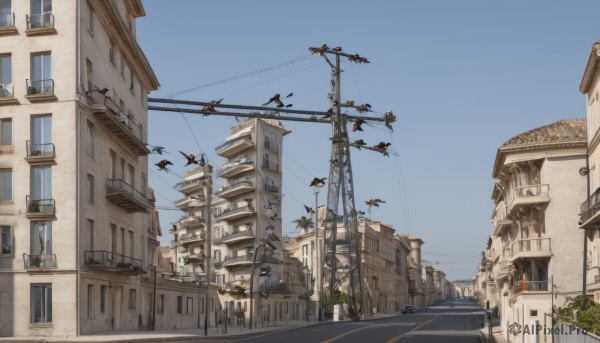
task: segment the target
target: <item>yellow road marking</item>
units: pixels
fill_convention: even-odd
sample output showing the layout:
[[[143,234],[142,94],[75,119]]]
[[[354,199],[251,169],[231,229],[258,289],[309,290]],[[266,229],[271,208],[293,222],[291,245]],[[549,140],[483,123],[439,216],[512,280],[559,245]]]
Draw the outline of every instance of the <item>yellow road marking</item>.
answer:
[[[419,329],[425,325],[433,321],[439,317],[441,315],[438,315],[424,322],[412,329],[407,332],[411,332]],[[387,341],[386,343],[394,343],[401,339],[403,335],[407,334],[405,333],[400,335],[399,335]]]
[[[364,326],[351,331],[346,332],[334,337],[320,342],[321,343],[331,343],[336,341],[337,340],[346,336],[354,333],[365,329],[369,327],[368,326]]]

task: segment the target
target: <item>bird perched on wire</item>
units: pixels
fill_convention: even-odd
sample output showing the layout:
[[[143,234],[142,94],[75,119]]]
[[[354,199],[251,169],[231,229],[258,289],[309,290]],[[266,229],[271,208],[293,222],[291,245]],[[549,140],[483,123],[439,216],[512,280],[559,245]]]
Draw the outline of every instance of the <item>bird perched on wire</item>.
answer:
[[[162,155],[163,152],[166,152],[164,147],[162,146],[155,146],[152,148],[152,152],[155,153]]]
[[[340,106],[349,107],[355,106],[354,105],[354,101],[350,100],[348,100],[340,104]]]
[[[215,112],[216,110],[214,106],[215,105],[217,105],[221,103],[223,99],[222,98],[217,100],[212,100],[208,103],[211,105],[204,106],[200,111],[204,113],[203,116],[207,116],[211,113],[208,112]]]
[[[384,117],[383,117],[385,125],[388,128],[393,132],[392,123],[396,122],[396,117],[393,113],[392,111],[388,111],[384,113]]]
[[[362,119],[359,118],[354,122],[352,130],[354,132],[359,131],[363,131],[362,127],[360,126],[365,123],[366,123],[366,121]]]
[[[377,198],[373,198],[375,199],[371,199],[367,201],[364,202],[369,206],[372,206],[379,207],[380,202],[381,203],[385,203],[386,202],[382,200]]]
[[[367,58],[361,56],[357,54],[355,54],[348,57],[348,59],[349,61],[357,63],[370,63]]]
[[[309,207],[306,205],[304,205],[304,207],[307,213],[310,214],[314,214],[315,212],[313,208]]]
[[[328,48],[328,45],[326,44],[324,44],[320,47],[310,47],[309,50],[313,55],[321,55],[321,57]]]
[[[275,94],[274,96],[270,98],[268,102],[262,104],[261,106],[266,106],[271,103],[275,103],[278,108],[284,107],[287,105],[284,105],[282,101],[280,99],[280,94]]]
[[[357,139],[352,143],[356,148],[360,150],[362,148],[360,147],[366,146],[366,142],[362,139]]]
[[[312,181],[309,186],[311,187],[315,186],[316,187],[323,187],[325,184],[325,180],[328,178],[322,178],[320,179],[315,177]]]
[[[367,103],[368,104],[364,104],[356,106],[355,107],[356,111],[362,114],[371,111],[371,105]]]
[[[168,160],[164,159],[154,164],[160,169],[158,170],[163,170],[168,172],[168,170],[167,166],[170,165],[174,165]]]
[[[385,156],[389,156],[387,149],[391,144],[392,143],[379,142],[381,143],[379,143],[371,148],[372,150],[377,151],[381,153]]]
[[[191,164],[198,164],[198,161],[196,161],[195,155],[191,153],[189,154],[187,154],[181,151],[178,151],[187,159],[187,163],[186,166],[190,165]]]

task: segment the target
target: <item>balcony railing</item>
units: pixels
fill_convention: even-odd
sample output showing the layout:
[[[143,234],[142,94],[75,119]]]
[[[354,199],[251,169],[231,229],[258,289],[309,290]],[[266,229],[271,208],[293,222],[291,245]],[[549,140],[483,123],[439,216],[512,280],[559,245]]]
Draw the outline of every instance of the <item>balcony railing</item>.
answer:
[[[183,205],[188,205],[192,203],[203,202],[205,201],[205,197],[202,195],[198,195],[200,196],[194,196],[194,198],[188,197],[183,198],[178,200],[174,202],[174,205],[177,207],[188,207]]]
[[[14,94],[13,85],[12,83],[3,83],[5,84],[0,83],[0,99],[13,98],[14,98]]]
[[[513,260],[520,257],[546,257],[551,256],[551,244],[550,237],[543,237],[545,238],[540,238],[522,239],[514,241],[510,246],[510,255]]]
[[[0,13],[0,29],[13,28],[15,27],[15,14],[13,13]]]
[[[184,181],[176,184],[177,188],[178,191],[183,192],[192,192],[200,189],[203,187],[205,180],[203,179],[193,179],[195,180]]]
[[[248,180],[239,181],[234,183],[225,185],[219,188],[219,190],[214,194],[220,197],[224,197],[226,198],[239,195],[251,190],[254,188],[252,181]]]
[[[509,211],[512,211],[516,206],[529,204],[544,203],[550,201],[549,194],[549,184],[538,184],[536,185],[532,185],[517,187],[511,192],[509,192],[507,198],[507,202],[509,205]]]
[[[246,239],[250,238],[254,238],[255,236],[254,230],[246,230],[244,231],[240,231],[233,233],[229,234],[227,233],[222,236],[221,237],[214,240],[215,245],[216,244],[231,243],[240,241]]]
[[[263,291],[281,293],[288,293],[289,291],[289,284],[285,282],[270,282],[259,286],[261,291]]]
[[[265,139],[264,142],[264,146],[265,148],[275,152],[279,151],[278,150],[278,146],[277,142],[273,141],[274,140]]]
[[[215,152],[219,155],[226,157],[233,156],[255,145],[251,137],[244,137],[240,138],[234,140],[225,142],[226,143],[221,144],[215,148]]]
[[[37,80],[33,80],[27,79],[26,82],[27,92],[27,96],[32,97],[50,95],[54,95],[54,83],[53,79]]]
[[[593,224],[599,220],[597,220],[600,216],[596,216],[597,213],[600,212],[600,186],[594,193],[590,195],[587,200],[582,203],[580,207],[582,227],[586,228],[586,225]],[[591,221],[589,220],[595,217],[596,220]]]
[[[145,195],[121,179],[109,179],[107,182],[106,195],[109,200],[124,208],[129,212],[145,212],[148,207],[148,201]]]
[[[274,171],[278,172],[278,163],[270,160],[263,160],[262,167]]]
[[[240,207],[222,212],[220,215],[216,216],[215,217],[216,220],[231,220],[240,218],[249,215],[256,213],[254,207],[250,206],[243,206],[245,207]]]
[[[264,184],[264,189],[266,192],[277,193],[279,192],[279,187],[275,185]]]
[[[600,283],[600,266],[594,266],[596,267],[592,267],[587,270],[587,283],[589,284]]]
[[[28,194],[26,197],[26,216],[31,219],[32,218],[36,219],[42,218],[53,217],[55,214],[55,199],[32,199]]]
[[[54,160],[55,154],[55,147],[53,143],[36,144],[31,142],[30,140],[26,140],[26,145],[27,153],[26,160],[31,163],[40,162],[48,162]]]
[[[49,13],[45,13],[43,14],[38,14],[26,15],[27,25],[28,30],[34,29],[45,28],[54,28],[54,18],[53,14]]]
[[[241,255],[243,256],[229,257],[225,257],[225,258],[222,262],[222,266],[228,266],[246,264],[251,264],[253,259],[253,255]]]
[[[134,274],[143,274],[147,272],[143,269],[142,260],[131,257],[103,250],[99,251],[85,251],[85,264],[88,268],[120,272]]]
[[[518,294],[524,292],[548,292],[548,280],[538,281],[530,281],[520,280],[515,282],[514,289],[514,294]]]
[[[231,177],[238,174],[238,173],[247,171],[251,170],[254,166],[253,161],[243,160],[245,161],[236,161],[223,165],[218,171],[218,176],[223,177]]]
[[[23,255],[24,265],[24,269],[50,268],[57,268],[56,258],[56,254],[28,254],[24,253]]]
[[[205,236],[205,233],[203,232],[199,233],[194,233],[185,235],[180,238],[181,243],[189,243],[204,240]]]
[[[99,91],[86,91],[87,97],[93,105],[101,106],[101,108],[96,107],[93,111],[95,116],[102,120],[102,122],[134,152],[139,155],[147,155],[149,151],[143,142],[143,128],[141,124],[135,122],[132,117],[117,105],[110,97],[106,96]]]

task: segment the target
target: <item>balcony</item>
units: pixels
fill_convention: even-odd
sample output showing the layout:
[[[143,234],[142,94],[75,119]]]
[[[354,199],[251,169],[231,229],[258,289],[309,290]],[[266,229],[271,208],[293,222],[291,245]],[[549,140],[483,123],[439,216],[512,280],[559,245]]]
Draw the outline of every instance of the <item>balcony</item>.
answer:
[[[13,13],[0,13],[0,35],[12,34],[17,32],[17,30],[15,26],[15,14]]]
[[[496,210],[494,214],[493,220],[494,236],[501,236],[503,229],[509,228],[512,225],[513,221],[509,216],[509,213],[505,204],[503,200],[497,204]]]
[[[205,203],[205,197],[203,196],[195,196],[191,197],[186,197],[178,200],[174,203],[177,208],[183,209],[187,209],[188,207],[201,206]]]
[[[199,233],[193,233],[181,236],[180,239],[181,244],[187,244],[204,241],[203,240],[205,239],[205,234],[206,233],[203,232]]]
[[[235,162],[228,163],[219,168],[218,173],[218,177],[229,178],[245,172],[250,171],[254,169],[254,161],[233,161]]]
[[[3,83],[5,84],[0,83],[0,105],[7,105],[14,104],[18,103],[18,101],[14,96],[14,91],[13,84],[11,83]]]
[[[112,202],[127,210],[127,212],[145,212],[149,207],[146,196],[132,186],[120,179],[107,179],[106,197]]]
[[[254,186],[252,182],[248,180],[243,180],[245,181],[240,181],[235,183],[226,185],[221,188],[214,194],[222,198],[229,199],[245,193],[254,190]]]
[[[27,27],[25,33],[29,36],[35,35],[52,34],[56,33],[56,30],[54,26],[54,18],[53,14],[49,13],[45,13],[39,14],[26,15]]]
[[[53,269],[57,267],[56,258],[56,254],[41,254],[33,255],[24,253],[23,256],[24,264],[24,268],[28,270]]]
[[[272,193],[278,193],[279,191],[279,187],[275,185],[264,184],[264,191]]]
[[[26,197],[26,212],[25,214],[28,219],[55,219],[55,199],[32,199],[28,194]]]
[[[37,144],[33,143],[29,140],[27,140],[26,143],[27,154],[25,160],[31,164],[42,164],[54,162],[55,156],[55,147],[53,143]]]
[[[229,244],[238,242],[249,239],[253,239],[255,238],[255,234],[254,230],[246,230],[244,231],[240,231],[233,233],[229,234],[227,233],[223,235],[223,236],[219,238],[214,240],[214,244]]]
[[[34,80],[26,79],[26,89],[27,91],[25,96],[30,102],[34,102],[53,101],[57,99],[54,93],[54,83],[53,79],[39,80]]]
[[[85,93],[92,104],[92,111],[97,119],[98,119],[116,136],[137,156],[145,156],[150,153],[143,141],[143,130],[142,125],[137,123],[127,114],[120,108],[114,102],[111,98],[104,95],[98,91],[89,91]]]
[[[518,294],[528,292],[532,293],[541,292],[548,292],[548,280],[538,281],[530,281],[520,280],[515,282],[515,284],[513,287],[513,294]]]
[[[191,251],[188,255],[183,257],[185,263],[190,263],[201,262],[205,257],[204,253],[201,251],[197,253],[192,253]]]
[[[228,256],[223,260],[221,264],[225,267],[229,267],[243,265],[251,265],[253,261],[253,259],[252,255],[242,255],[244,256],[228,257]]]
[[[499,263],[498,261],[494,267],[493,275],[494,274],[497,280],[503,279],[503,278],[508,276],[508,270],[511,263],[507,260],[500,260]]]
[[[183,193],[187,194],[201,190],[203,188],[205,181],[202,177],[198,179],[190,180],[181,182],[176,184],[177,190]]]
[[[588,286],[595,284],[597,284],[596,287],[600,287],[600,266],[596,266],[594,267],[590,267],[587,271],[587,282]]]
[[[278,163],[270,160],[263,160],[262,167],[263,168],[273,171],[277,172],[279,171],[278,167]]]
[[[289,293],[289,284],[285,282],[277,282],[273,281],[275,282],[269,282],[265,284],[260,285],[260,291],[272,292],[279,293]]]
[[[274,140],[266,139],[264,141],[264,147],[269,150],[274,152],[278,152],[278,144]]]
[[[255,214],[255,210],[254,207],[250,206],[243,206],[245,207],[240,207],[235,209],[227,210],[223,212],[219,215],[214,217],[218,221],[223,220],[228,221],[232,221],[237,219]]]
[[[582,222],[581,228],[586,229],[595,228],[598,222],[600,222],[600,186],[586,201],[581,204],[580,208],[581,224]]]
[[[552,256],[551,249],[551,244],[550,237],[546,237],[544,238],[521,239],[513,242],[510,246],[510,261],[514,261],[520,258],[539,258],[550,257]]]
[[[89,268],[98,270],[130,274],[133,275],[144,274],[147,272],[143,269],[141,260],[115,253],[114,253],[103,250],[101,251],[85,251],[84,256],[85,265]]]
[[[236,155],[250,148],[254,147],[254,143],[251,137],[250,136],[228,141],[220,145],[215,148],[215,152],[220,156],[228,158]]]
[[[537,185],[533,185],[517,187],[509,194],[511,195],[508,200],[509,206],[508,211],[511,212],[519,207],[536,204],[546,203],[550,202],[549,191],[549,184],[539,184]]]

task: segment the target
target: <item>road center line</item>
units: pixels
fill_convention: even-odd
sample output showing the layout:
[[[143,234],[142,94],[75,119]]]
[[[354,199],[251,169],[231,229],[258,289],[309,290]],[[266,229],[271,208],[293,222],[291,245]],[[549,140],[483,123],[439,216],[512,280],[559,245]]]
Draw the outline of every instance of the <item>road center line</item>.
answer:
[[[441,316],[439,315],[438,315],[420,324],[414,328],[408,331],[409,332],[411,332],[419,329],[425,325],[433,321],[439,317]],[[401,339],[403,335],[407,334],[405,333],[402,334],[397,336],[387,341],[386,343],[394,343]]]
[[[346,332],[334,337],[320,342],[321,343],[331,343],[336,341],[337,340],[346,336],[354,333],[365,329],[369,327],[368,326],[365,326]]]

